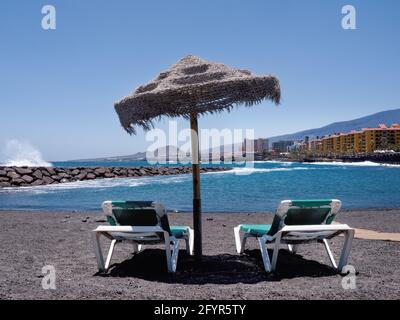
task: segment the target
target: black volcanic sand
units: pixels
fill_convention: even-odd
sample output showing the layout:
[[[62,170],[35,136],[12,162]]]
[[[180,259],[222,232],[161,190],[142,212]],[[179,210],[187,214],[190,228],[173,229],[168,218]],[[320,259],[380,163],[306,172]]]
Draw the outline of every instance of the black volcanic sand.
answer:
[[[303,245],[295,256],[284,250],[280,251],[277,274],[268,275],[264,272],[257,244],[253,239],[249,241],[249,249],[242,257],[236,254],[232,227],[240,223],[269,223],[272,218],[272,214],[204,214],[204,261],[200,265],[184,252],[182,245],[176,274],[167,274],[166,269],[165,253],[158,247],[149,247],[138,255],[132,257],[130,244],[126,243],[116,247],[112,267],[107,275],[97,275],[97,267],[91,242],[90,231],[103,222],[95,222],[102,216],[98,213],[24,212],[0,211],[1,240],[0,261],[0,299],[400,299],[400,242],[361,240],[355,238],[349,261],[357,270],[356,289],[343,289],[341,285],[343,277],[332,270],[322,244]],[[391,232],[400,232],[400,210],[370,211],[342,212],[337,220],[355,227]],[[43,277],[42,267],[46,265],[53,265],[56,270],[56,290],[44,290],[41,285]],[[171,214],[171,225],[191,224],[191,214]],[[337,257],[344,237],[338,237],[332,241],[332,248]]]

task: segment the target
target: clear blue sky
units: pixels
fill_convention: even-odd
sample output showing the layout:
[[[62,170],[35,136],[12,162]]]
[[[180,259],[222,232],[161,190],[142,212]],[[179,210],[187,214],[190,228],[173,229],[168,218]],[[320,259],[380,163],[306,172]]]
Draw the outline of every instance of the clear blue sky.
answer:
[[[113,107],[114,102],[149,80],[187,54],[198,55],[208,60],[225,63],[233,67],[248,69],[260,74],[275,74],[281,80],[282,104],[278,107],[266,102],[252,109],[240,108],[230,113],[202,117],[199,125],[204,128],[254,128],[257,137],[271,136],[325,125],[335,121],[347,120],[388,109],[400,108],[400,1],[396,0],[328,0],[281,0],[271,1],[211,0],[127,1],[73,0],[2,0],[0,6],[0,148],[10,139],[28,141],[40,150],[47,160],[56,160],[130,154],[145,149],[150,143],[146,142],[142,131],[131,137],[122,130]],[[357,12],[357,30],[343,30],[341,26],[341,7],[346,4],[355,5]],[[53,4],[57,11],[57,30],[45,31],[41,28],[42,5]],[[161,128],[168,126],[165,119],[156,125]],[[179,127],[187,127],[186,121],[180,120]]]

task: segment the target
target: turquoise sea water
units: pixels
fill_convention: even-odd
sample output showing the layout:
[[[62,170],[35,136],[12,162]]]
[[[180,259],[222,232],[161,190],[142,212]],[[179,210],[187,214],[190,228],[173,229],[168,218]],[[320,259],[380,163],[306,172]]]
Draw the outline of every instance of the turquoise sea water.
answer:
[[[323,163],[310,164],[271,162],[255,162],[253,168],[232,164],[233,171],[201,174],[202,204],[203,212],[249,212],[274,210],[280,201],[286,199],[321,198],[337,198],[342,200],[345,209],[368,208],[387,208],[400,207],[400,166],[380,165],[368,162],[343,164]],[[137,178],[105,179],[36,187],[0,189],[0,209],[66,210],[99,210],[103,200],[155,200],[165,203],[169,210],[190,211],[192,206],[191,175],[178,175]],[[132,166],[149,165],[144,162],[89,162],[85,163],[59,162],[55,166]]]

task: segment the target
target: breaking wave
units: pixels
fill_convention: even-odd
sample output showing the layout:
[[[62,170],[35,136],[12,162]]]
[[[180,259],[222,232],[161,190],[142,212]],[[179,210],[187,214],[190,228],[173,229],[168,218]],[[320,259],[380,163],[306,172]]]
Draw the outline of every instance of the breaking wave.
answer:
[[[6,160],[0,162],[1,165],[8,166],[25,166],[34,167],[38,166],[45,167],[51,167],[52,164],[44,160],[40,151],[33,147],[30,143],[26,142],[22,142],[17,140],[8,140],[6,144],[2,151],[2,158]]]

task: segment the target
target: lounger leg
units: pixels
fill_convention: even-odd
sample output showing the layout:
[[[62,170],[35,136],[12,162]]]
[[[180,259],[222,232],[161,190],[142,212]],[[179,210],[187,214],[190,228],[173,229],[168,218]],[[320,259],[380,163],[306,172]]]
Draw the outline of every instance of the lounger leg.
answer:
[[[165,249],[167,262],[167,266],[168,272],[173,272],[172,261],[171,251],[170,240],[168,233],[164,233],[165,243]]]
[[[189,237],[185,237],[187,238],[184,238],[185,241],[185,245],[187,254],[190,254],[190,250]]]
[[[241,253],[243,253],[245,249],[245,245],[247,240],[247,234],[244,234],[243,239],[242,237],[241,250],[242,250]]]
[[[347,261],[349,256],[354,236],[354,229],[352,229],[345,232],[345,239],[344,244],[341,255],[338,268],[339,271],[343,271],[342,270],[345,265],[347,265]]]
[[[243,251],[242,244],[241,246],[240,231],[240,226],[238,226],[234,228],[234,231],[235,241],[237,253],[241,254]]]
[[[193,255],[194,241],[194,230],[190,228],[189,229],[189,241],[190,255]]]
[[[266,272],[271,272],[271,266],[269,257],[266,244],[265,239],[261,237],[262,238],[257,238],[260,248],[264,266]]]
[[[280,248],[281,234],[279,233],[276,238],[275,241],[273,252],[272,261],[271,271],[274,272],[276,269],[277,260]]]
[[[93,242],[95,253],[96,258],[98,266],[99,271],[105,271],[105,268],[103,255],[101,250],[99,238],[100,238],[101,233],[97,232],[94,232],[92,235]]]
[[[287,244],[289,245],[287,245],[288,247],[289,252],[293,253],[294,255],[297,251],[298,247],[298,245]]]
[[[116,241],[115,239],[111,241],[111,243],[107,257],[105,265],[105,270],[108,270],[112,257],[117,240]]]
[[[327,239],[324,239],[322,240],[325,247],[327,253],[329,257],[331,263],[334,268],[337,269],[337,265],[334,258],[329,246]]]
[[[137,253],[141,251],[142,249],[142,245],[136,244],[138,243],[133,242],[133,253]]]
[[[177,267],[177,263],[179,252],[179,240],[174,240],[173,243],[173,248],[171,260],[172,271],[170,272],[175,272]]]

